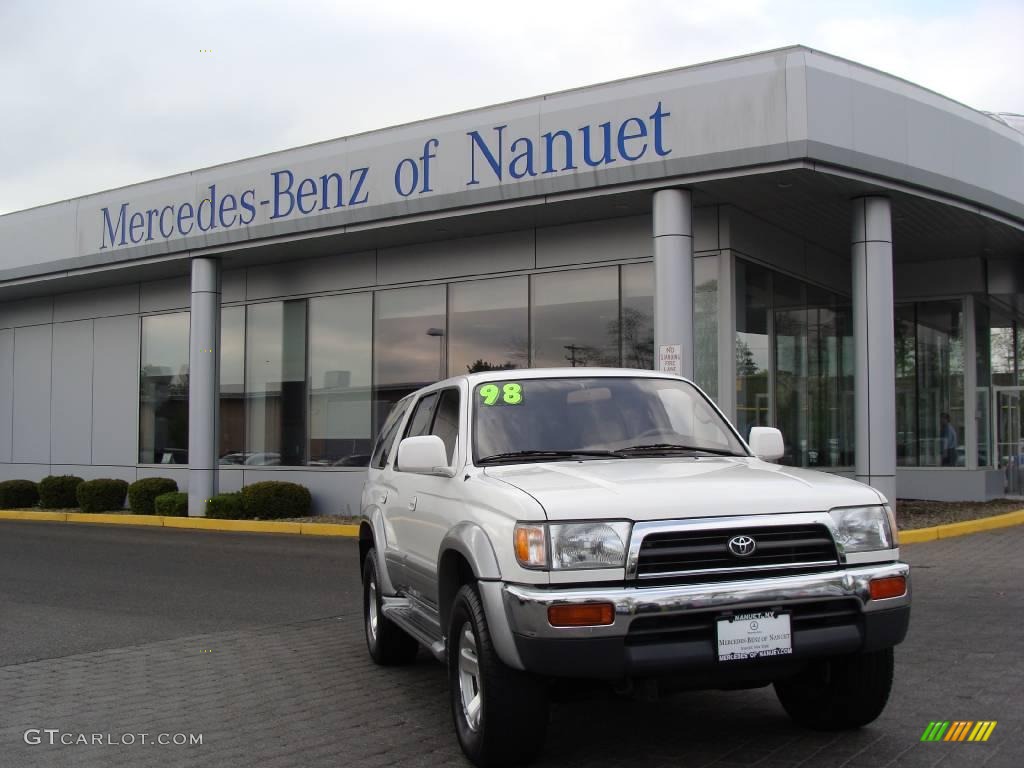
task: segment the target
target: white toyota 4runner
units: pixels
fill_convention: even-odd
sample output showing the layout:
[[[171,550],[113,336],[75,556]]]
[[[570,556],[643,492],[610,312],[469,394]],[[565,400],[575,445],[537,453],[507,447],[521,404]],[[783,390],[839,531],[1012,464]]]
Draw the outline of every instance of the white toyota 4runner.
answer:
[[[893,677],[893,647],[906,636],[910,607],[909,567],[900,561],[895,522],[887,500],[870,486],[832,475],[767,463],[783,454],[782,434],[772,428],[753,428],[748,445],[704,393],[684,379],[654,372],[579,368],[493,371],[452,378],[415,392],[395,405],[373,450],[361,508],[360,542],[366,639],[370,654],[378,664],[411,663],[421,644],[447,665],[455,730],[465,754],[479,766],[520,763],[539,752],[547,729],[547,695],[557,680],[606,680],[621,691],[750,688],[773,684],[783,708],[796,722],[818,729],[855,728],[876,719],[886,705]]]

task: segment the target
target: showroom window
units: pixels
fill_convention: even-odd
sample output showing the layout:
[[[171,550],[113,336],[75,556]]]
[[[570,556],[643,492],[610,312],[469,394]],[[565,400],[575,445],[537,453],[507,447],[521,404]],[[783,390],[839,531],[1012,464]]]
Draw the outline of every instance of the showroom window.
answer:
[[[654,369],[654,327],[653,323],[654,307],[654,283],[652,263],[629,264],[621,267],[621,352],[622,368]]]
[[[771,295],[771,275],[768,270],[737,259],[735,269],[736,297],[736,339],[735,343],[736,367],[736,427],[745,439],[753,426],[767,426],[771,424],[769,393],[770,343],[768,324]]]
[[[528,309],[529,290],[527,276],[452,283],[448,290],[449,312],[448,375],[457,375],[481,371],[527,367],[528,363],[529,314]]]
[[[242,465],[246,459],[244,433],[245,422],[244,357],[245,333],[245,307],[235,306],[221,309],[220,351],[220,388],[219,411],[220,433],[219,449],[220,465]]]
[[[139,462],[143,464],[188,464],[189,320],[188,312],[143,317],[141,325],[141,351],[139,425]]]
[[[532,368],[548,367],[615,366],[619,365],[619,293],[618,266],[532,275],[531,282]]]
[[[718,279],[719,256],[710,256],[694,259],[694,327],[695,343],[694,358],[695,380],[698,385],[715,400],[718,395]],[[653,350],[653,327],[651,341]]]

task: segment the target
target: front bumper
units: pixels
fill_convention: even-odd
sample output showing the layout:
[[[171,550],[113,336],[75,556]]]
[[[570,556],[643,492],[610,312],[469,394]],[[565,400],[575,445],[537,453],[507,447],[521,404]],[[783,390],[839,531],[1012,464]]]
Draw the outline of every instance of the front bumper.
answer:
[[[599,586],[553,590],[506,583],[501,596],[521,661],[527,670],[551,676],[617,679],[706,671],[745,669],[756,677],[802,664],[811,659],[890,647],[903,641],[909,621],[910,601],[909,565],[895,562],[804,575],[678,586],[644,587]],[[793,655],[763,660],[718,663],[716,651],[716,620],[731,613],[770,608],[791,612]],[[553,628],[546,617],[549,605],[605,601],[614,604],[614,623],[605,627]],[[905,576],[909,588],[902,597],[870,600],[869,581],[890,576]]]

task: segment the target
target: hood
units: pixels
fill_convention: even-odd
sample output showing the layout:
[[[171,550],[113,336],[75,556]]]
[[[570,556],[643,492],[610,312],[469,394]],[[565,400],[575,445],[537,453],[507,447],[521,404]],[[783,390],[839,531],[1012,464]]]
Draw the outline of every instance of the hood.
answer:
[[[639,521],[699,517],[820,511],[840,506],[876,505],[882,502],[879,494],[867,485],[823,472],[781,466],[750,458],[716,457],[682,457],[545,462],[485,468],[486,475],[511,484],[538,500],[551,520],[568,519],[618,518]]]

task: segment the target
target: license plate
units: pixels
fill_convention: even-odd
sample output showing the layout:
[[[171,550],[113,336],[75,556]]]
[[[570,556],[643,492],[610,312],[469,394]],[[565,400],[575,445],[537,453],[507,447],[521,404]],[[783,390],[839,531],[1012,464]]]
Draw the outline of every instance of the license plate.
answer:
[[[717,623],[717,654],[720,661],[748,659],[786,655],[792,654],[792,642],[790,614],[765,611],[738,614],[726,619],[720,619]]]

